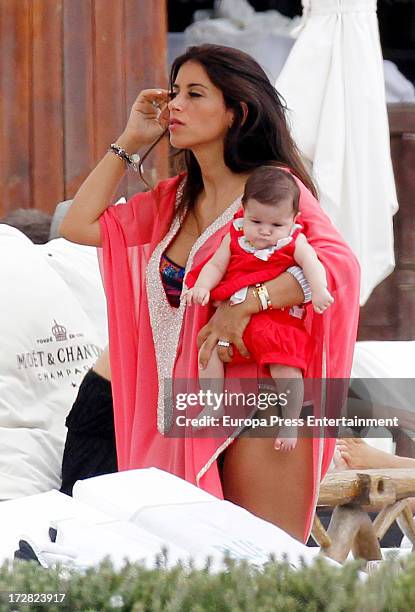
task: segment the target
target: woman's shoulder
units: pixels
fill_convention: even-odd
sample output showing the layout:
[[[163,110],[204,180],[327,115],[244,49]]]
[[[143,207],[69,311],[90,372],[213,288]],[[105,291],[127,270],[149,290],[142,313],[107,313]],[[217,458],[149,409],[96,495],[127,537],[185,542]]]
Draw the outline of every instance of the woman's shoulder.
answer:
[[[103,216],[107,219],[117,220],[118,226],[122,227],[129,246],[144,244],[151,241],[155,231],[158,232],[160,227],[165,231],[165,225],[171,221],[179,194],[179,189],[184,178],[183,174],[160,181],[153,189],[133,194],[126,203],[109,207]]]
[[[178,189],[183,187],[186,179],[187,173],[183,172],[172,177],[159,181],[155,187],[154,191],[161,195],[165,193],[169,193],[173,191],[177,191]]]
[[[173,192],[177,192],[178,188],[185,184],[186,173],[181,173],[179,174],[160,181],[153,187],[147,190],[137,192],[132,195],[129,200],[133,202],[139,200],[151,198],[155,198],[172,193]]]

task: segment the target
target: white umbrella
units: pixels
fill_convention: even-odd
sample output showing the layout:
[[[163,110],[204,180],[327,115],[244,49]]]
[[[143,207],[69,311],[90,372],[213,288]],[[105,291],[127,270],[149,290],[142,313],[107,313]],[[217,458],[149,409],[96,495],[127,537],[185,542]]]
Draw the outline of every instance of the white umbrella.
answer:
[[[361,304],[365,302],[374,288],[393,270],[394,262],[392,217],[398,207],[390,154],[389,132],[386,108],[383,69],[376,11],[376,0],[307,0],[304,5],[304,25],[277,81],[276,88],[286,100],[294,138],[300,150],[312,165],[313,175],[319,189],[322,206],[357,256],[362,267]]]

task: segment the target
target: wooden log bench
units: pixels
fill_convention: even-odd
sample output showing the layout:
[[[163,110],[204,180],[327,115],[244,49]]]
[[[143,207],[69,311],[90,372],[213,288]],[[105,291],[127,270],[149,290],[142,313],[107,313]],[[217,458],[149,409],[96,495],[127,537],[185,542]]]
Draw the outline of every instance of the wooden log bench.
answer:
[[[354,557],[368,560],[379,560],[383,559],[379,541],[395,520],[403,533],[407,536],[415,549],[415,523],[408,498],[415,497],[415,469],[372,469],[368,470],[350,470],[329,472],[321,484],[318,502],[318,507],[332,508],[333,512],[327,531],[316,514],[311,536],[321,548],[322,553],[341,563],[345,561],[351,550]],[[379,512],[373,523],[368,512]]]

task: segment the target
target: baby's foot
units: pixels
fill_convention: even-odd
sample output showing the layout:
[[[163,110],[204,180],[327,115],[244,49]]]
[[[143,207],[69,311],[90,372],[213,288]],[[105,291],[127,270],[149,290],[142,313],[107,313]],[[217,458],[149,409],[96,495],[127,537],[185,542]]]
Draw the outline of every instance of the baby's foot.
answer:
[[[280,435],[275,439],[274,444],[274,449],[276,450],[289,451],[293,450],[296,446],[297,442],[297,437],[295,433],[291,427],[290,432],[290,436],[283,435],[287,433],[280,429]]]

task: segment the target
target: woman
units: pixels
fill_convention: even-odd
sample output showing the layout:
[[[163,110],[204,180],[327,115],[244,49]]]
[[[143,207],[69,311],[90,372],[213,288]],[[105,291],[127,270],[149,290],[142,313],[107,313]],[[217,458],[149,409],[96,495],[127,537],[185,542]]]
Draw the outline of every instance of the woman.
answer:
[[[308,376],[348,376],[357,324],[358,272],[357,262],[313,197],[314,189],[290,137],[280,99],[261,68],[250,56],[231,48],[207,45],[190,49],[173,63],[169,91],[152,89],[141,92],[134,103],[126,128],[115,144],[129,155],[156,140],[168,125],[171,145],[185,151],[187,173],[162,182],[152,191],[135,196],[126,206],[107,207],[126,168],[121,158],[110,150],[82,185],[60,229],[63,236],[76,242],[103,247],[103,273],[108,302],[111,361],[118,463],[120,469],[156,466],[189,480],[213,494],[235,502],[305,542],[311,528],[320,478],[331,460],[334,444],[320,439],[302,438],[289,457],[273,450],[273,438],[229,438],[167,437],[173,411],[169,401],[164,401],[169,380],[197,380],[197,342],[202,347],[200,361],[206,363],[212,350],[217,350],[221,359],[228,364],[227,378],[267,376],[250,362],[238,366],[230,363],[233,345],[244,355],[248,356],[241,336],[251,316],[260,310],[251,288],[244,302],[231,308],[225,302],[216,309],[173,307],[184,272],[196,266],[218,247],[239,205],[249,171],[267,162],[279,162],[295,175],[301,191],[300,206],[305,233],[327,270],[329,289],[337,301],[328,314],[312,320],[311,332],[320,348],[309,367]],[[265,284],[274,309],[302,303],[305,296],[294,276],[288,272]],[[217,459],[222,461],[221,481]]]

